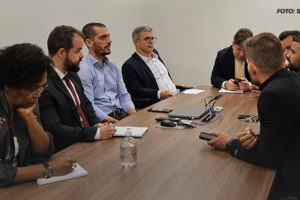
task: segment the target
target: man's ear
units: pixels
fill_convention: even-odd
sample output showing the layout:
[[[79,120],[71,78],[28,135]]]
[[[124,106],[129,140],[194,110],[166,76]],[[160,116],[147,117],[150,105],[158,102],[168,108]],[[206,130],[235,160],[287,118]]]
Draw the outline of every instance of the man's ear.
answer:
[[[135,39],[133,41],[136,47],[138,41],[139,40]]]
[[[66,50],[64,48],[60,48],[57,53],[57,54],[59,57],[60,58],[64,58],[67,54]]]
[[[256,66],[252,63],[248,61],[248,71],[251,76],[255,76],[257,72],[257,70]]]
[[[89,48],[93,47],[93,41],[90,39],[85,39],[85,41],[84,41],[87,47]]]

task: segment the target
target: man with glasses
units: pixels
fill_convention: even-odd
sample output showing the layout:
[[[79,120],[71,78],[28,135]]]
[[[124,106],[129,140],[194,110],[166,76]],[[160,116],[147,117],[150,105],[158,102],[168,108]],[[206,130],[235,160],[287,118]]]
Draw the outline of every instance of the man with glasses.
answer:
[[[152,28],[147,26],[136,27],[132,33],[132,37],[134,44],[136,48],[136,52],[123,64],[122,68],[122,72],[125,84],[129,92],[134,99],[137,99],[135,103],[137,104],[139,103],[139,108],[143,108],[148,106],[159,101],[159,100],[168,98],[172,96],[177,93],[176,86],[182,86],[184,85],[175,84],[172,80],[168,71],[158,53],[154,48],[154,42],[158,39],[153,36]],[[138,99],[147,99],[147,101],[138,102]]]
[[[104,24],[100,23],[89,23],[83,27],[82,31],[85,36],[85,43],[89,50],[89,54],[81,61],[80,66],[81,69],[78,73],[83,85],[85,94],[91,102],[98,118],[102,121],[107,120],[114,123],[131,114],[137,113],[130,96],[125,87],[120,69],[117,65],[109,60],[106,56],[111,53],[110,47],[112,42],[110,38],[110,33]]]
[[[246,39],[253,36],[253,34],[250,29],[245,28],[241,28],[243,29],[239,29],[235,35],[231,46],[219,51],[216,58],[213,70],[211,76],[211,82],[214,87],[227,89],[232,91],[237,90],[241,90],[246,91],[250,89],[252,84],[248,81],[250,77],[248,72],[246,59],[245,58],[245,51],[242,44]],[[237,83],[234,79],[237,78],[242,80]]]
[[[49,35],[47,43],[49,53],[54,65],[52,72],[48,77],[48,82],[49,86],[44,92],[39,101],[40,105],[42,122],[46,130],[50,131],[54,136],[56,151],[58,151],[77,142],[85,142],[111,138],[116,130],[114,125],[107,123],[101,124],[99,119],[96,115],[90,101],[85,96],[81,82],[76,72],[79,70],[79,65],[80,61],[83,57],[81,50],[84,42],[82,33],[73,27],[61,25],[63,26],[55,27]]]

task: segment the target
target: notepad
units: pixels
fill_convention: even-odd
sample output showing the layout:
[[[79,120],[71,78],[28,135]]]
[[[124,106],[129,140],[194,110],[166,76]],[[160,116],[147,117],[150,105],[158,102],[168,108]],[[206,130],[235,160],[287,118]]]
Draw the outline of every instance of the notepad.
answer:
[[[50,178],[40,178],[36,180],[37,184],[42,185],[66,180],[79,177],[88,175],[88,172],[84,169],[77,163],[76,162],[76,166],[74,170],[68,174],[61,176],[54,176]]]
[[[143,135],[147,132],[148,128],[149,127],[130,127],[132,131],[132,137],[143,137]],[[125,132],[128,126],[116,126],[117,131],[115,133],[113,136],[119,137],[123,137],[125,136]]]
[[[232,90],[227,90],[223,88],[222,87],[219,91],[219,93],[232,93],[241,94],[244,92],[242,90],[230,91]]]
[[[198,94],[202,92],[205,92],[205,90],[195,89],[188,89],[186,90],[185,90],[181,93],[188,94]]]

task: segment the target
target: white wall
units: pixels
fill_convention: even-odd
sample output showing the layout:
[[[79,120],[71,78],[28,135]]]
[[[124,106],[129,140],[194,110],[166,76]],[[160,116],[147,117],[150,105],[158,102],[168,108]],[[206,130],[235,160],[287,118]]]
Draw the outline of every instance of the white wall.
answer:
[[[22,42],[29,42],[37,44],[47,52],[46,43],[48,35],[55,26],[65,24],[80,29],[88,22],[101,22],[107,25],[112,37],[112,54],[108,57],[120,66],[135,51],[131,39],[131,32],[136,26],[149,25],[154,29],[154,33],[158,38],[156,45],[175,82],[184,83],[192,86],[201,85],[210,85],[210,76],[217,51],[231,44],[234,33],[241,27],[249,27],[255,34],[265,31],[272,32],[277,35],[283,30],[300,29],[300,14],[277,14],[277,8],[285,8],[300,9],[300,1],[292,0],[279,1],[269,0],[229,0],[225,1],[209,0],[96,0],[52,0],[48,1],[36,0],[19,1],[15,0],[0,0],[0,22],[1,32],[0,47]]]

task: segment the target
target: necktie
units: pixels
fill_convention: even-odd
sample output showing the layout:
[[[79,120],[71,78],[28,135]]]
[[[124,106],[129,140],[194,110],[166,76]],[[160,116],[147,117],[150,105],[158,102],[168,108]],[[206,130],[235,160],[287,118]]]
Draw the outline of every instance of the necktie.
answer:
[[[243,62],[242,61],[238,61],[236,74],[236,78],[242,79],[243,77],[243,64],[242,66]]]
[[[71,83],[70,84],[70,80],[68,75],[69,74],[65,75],[63,79],[67,82],[66,83],[67,86],[70,90],[75,100],[77,109],[82,120],[84,126],[87,127],[89,126],[89,124],[85,115],[79,103],[77,96],[73,87]]]

